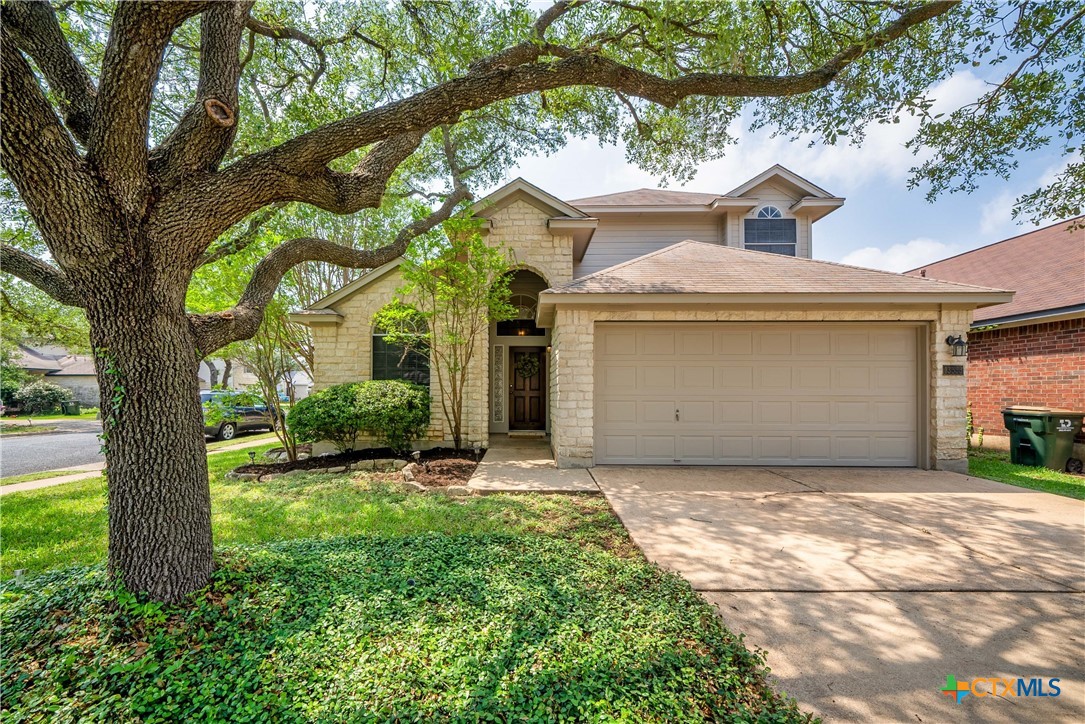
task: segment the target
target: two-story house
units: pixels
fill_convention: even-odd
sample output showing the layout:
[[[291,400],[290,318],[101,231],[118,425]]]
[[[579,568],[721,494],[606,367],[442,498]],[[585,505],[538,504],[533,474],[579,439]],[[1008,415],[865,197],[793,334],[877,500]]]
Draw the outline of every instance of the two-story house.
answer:
[[[486,446],[492,435],[547,434],[560,468],[609,464],[910,466],[965,470],[965,363],[945,340],[967,332],[974,308],[1010,300],[1006,292],[811,260],[813,223],[842,206],[845,201],[778,165],[723,194],[641,190],[564,201],[518,178],[473,205],[486,236],[511,248],[518,265],[511,287],[520,318],[491,325],[488,342],[470,370],[466,439]],[[370,272],[292,318],[313,328],[316,387],[367,379],[400,378],[429,381],[428,361],[387,344],[371,319],[402,284],[396,261]],[[430,443],[447,439],[443,421],[435,404]]]

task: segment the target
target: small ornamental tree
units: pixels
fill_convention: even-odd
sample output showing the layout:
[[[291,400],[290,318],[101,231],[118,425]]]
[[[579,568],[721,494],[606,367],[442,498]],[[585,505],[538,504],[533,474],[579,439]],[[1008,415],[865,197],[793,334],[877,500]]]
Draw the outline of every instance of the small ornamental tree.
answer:
[[[42,380],[38,380],[26,384],[18,390],[15,396],[16,401],[21,404],[25,413],[30,414],[35,414],[47,412],[55,408],[65,401],[71,399],[71,392],[63,387]]]
[[[405,284],[397,291],[397,299],[374,316],[374,325],[385,332],[387,342],[428,356],[438,383],[441,408],[456,449],[462,449],[464,400],[471,364],[479,350],[485,348],[490,323],[513,318],[516,310],[509,304],[509,284],[513,261],[507,248],[489,245],[466,222],[449,222],[449,237],[438,240],[430,238],[416,242],[413,257],[400,266]]]

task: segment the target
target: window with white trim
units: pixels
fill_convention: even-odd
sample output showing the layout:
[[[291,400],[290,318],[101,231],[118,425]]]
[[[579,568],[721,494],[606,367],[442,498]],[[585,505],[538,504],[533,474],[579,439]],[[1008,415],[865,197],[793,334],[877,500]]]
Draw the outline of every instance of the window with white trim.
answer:
[[[784,219],[782,213],[777,207],[769,205],[758,210],[755,218],[744,219],[744,248],[751,250],[793,256],[797,256],[797,223],[795,219]]]

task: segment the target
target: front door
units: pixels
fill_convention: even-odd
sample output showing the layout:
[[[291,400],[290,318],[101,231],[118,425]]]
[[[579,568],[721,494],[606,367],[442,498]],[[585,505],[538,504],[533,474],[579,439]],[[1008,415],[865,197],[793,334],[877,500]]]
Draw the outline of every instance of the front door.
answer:
[[[510,407],[511,413],[510,430],[545,430],[545,348],[511,348],[510,352],[511,396]]]

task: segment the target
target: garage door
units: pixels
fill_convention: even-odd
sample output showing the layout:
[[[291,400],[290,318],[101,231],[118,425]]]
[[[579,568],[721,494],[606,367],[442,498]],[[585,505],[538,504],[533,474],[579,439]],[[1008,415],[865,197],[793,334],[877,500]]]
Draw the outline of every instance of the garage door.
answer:
[[[596,327],[595,364],[595,455],[597,464],[786,465],[915,466],[917,457],[917,329],[904,326],[660,324],[601,324]]]

